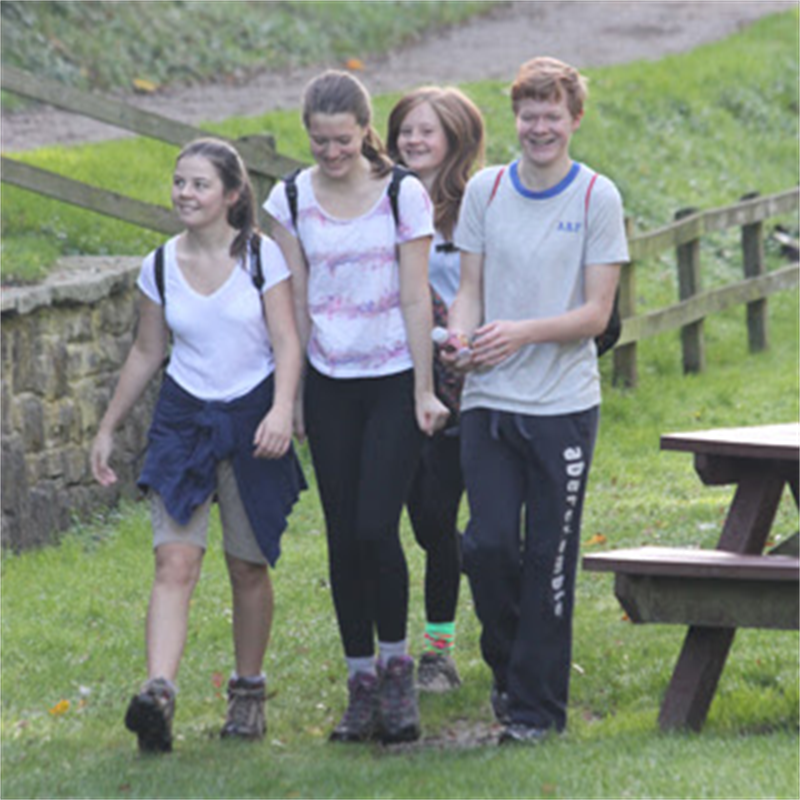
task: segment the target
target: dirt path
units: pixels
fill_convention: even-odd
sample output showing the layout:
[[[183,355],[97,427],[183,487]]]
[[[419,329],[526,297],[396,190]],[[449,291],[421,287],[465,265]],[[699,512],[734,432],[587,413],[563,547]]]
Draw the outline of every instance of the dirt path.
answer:
[[[765,15],[798,7],[798,0],[764,0],[673,2],[605,0],[576,0],[541,2],[502,2],[487,15],[457,28],[425,37],[415,44],[366,61],[360,75],[373,94],[403,90],[425,83],[458,83],[486,79],[512,80],[519,64],[536,55],[552,55],[581,67],[655,59],[726,37]],[[297,107],[303,86],[322,66],[341,66],[330,64],[282,73],[264,73],[245,84],[171,88],[152,96],[127,96],[122,98],[140,107],[188,123],[223,120],[232,116],[255,116],[274,109]],[[3,151],[10,152],[56,143],[64,144],[97,141],[125,135],[115,128],[48,107],[36,111],[2,115],[0,133]]]

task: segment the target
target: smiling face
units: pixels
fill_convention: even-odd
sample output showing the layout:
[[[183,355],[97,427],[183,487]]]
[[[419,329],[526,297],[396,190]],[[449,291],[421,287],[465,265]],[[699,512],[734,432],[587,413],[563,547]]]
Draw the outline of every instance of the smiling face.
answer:
[[[559,99],[539,100],[528,98],[518,101],[515,115],[517,134],[522,150],[523,161],[535,168],[541,170],[562,169],[570,165],[569,146],[572,135],[580,125],[580,117],[573,117],[568,107],[566,98]]]
[[[226,192],[223,182],[214,165],[205,157],[198,155],[187,155],[178,161],[174,170],[171,197],[173,205],[181,222],[189,229],[199,229],[227,220],[228,210],[237,198],[237,192]]]
[[[447,136],[439,116],[428,102],[422,102],[410,110],[401,123],[397,137],[397,149],[404,163],[426,183],[434,178],[447,156],[448,146]]]
[[[310,115],[307,128],[312,156],[324,174],[329,178],[336,179],[346,177],[361,158],[363,143],[367,133],[366,128],[358,124],[355,116],[350,113],[337,113],[333,114],[315,113]]]

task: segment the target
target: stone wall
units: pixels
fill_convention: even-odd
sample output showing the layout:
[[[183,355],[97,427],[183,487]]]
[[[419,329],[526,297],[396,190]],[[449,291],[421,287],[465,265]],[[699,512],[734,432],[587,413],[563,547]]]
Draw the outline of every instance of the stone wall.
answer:
[[[96,429],[109,400],[133,338],[136,316],[136,279],[141,262],[140,258],[65,258],[45,283],[31,287],[2,288],[2,393],[2,514],[0,536],[3,547],[17,551],[58,540],[58,534],[74,522],[117,502],[121,494],[134,495],[139,456],[144,447],[156,386],[151,387],[118,432],[112,462],[121,482],[108,490],[93,482],[89,464],[89,452]]]

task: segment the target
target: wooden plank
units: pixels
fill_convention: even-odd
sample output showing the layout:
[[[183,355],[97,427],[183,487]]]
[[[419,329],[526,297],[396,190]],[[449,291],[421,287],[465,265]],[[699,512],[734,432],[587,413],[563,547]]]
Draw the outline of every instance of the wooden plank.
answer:
[[[745,279],[765,274],[766,269],[765,265],[763,223],[761,220],[741,225],[741,233],[743,264],[743,270]],[[749,350],[754,353],[766,350],[768,345],[767,304],[766,299],[758,299],[747,304],[746,310]],[[757,193],[742,198],[743,202],[757,199]]]
[[[763,551],[775,517],[783,490],[784,482],[777,479],[767,470],[740,480],[737,486],[717,545],[719,549],[740,553],[759,554]]]
[[[617,347],[667,332],[728,308],[761,299],[781,291],[797,287],[800,283],[800,264],[795,263],[760,276],[704,292],[680,303],[645,314],[623,320],[622,332]]]
[[[705,720],[735,635],[735,628],[721,628],[690,627],[663,702],[659,717],[659,726],[664,730],[687,728],[696,731],[701,730]]]
[[[86,93],[58,82],[36,76],[11,66],[3,65],[0,81],[3,89],[100,121],[125,130],[179,146],[183,146],[194,138],[220,135],[136,108],[103,95]],[[247,142],[236,145],[249,169],[275,180],[303,164],[297,161],[267,150]]]
[[[783,192],[761,197],[755,197],[744,199],[738,203],[704,212],[704,227],[706,232],[711,232],[758,223],[775,216],[792,212],[800,206],[800,188],[794,187]]]
[[[661,435],[660,446],[662,450],[668,450],[757,459],[772,458],[800,462],[800,423],[792,422],[780,424],[711,429],[689,432],[678,432]]]
[[[790,482],[793,476],[797,476],[797,465],[790,460],[772,459],[768,461],[730,456],[719,456],[702,453],[696,453],[694,459],[695,470],[705,485],[710,486],[728,485],[750,479],[757,474],[770,473],[777,481]]]
[[[59,200],[142,227],[171,235],[182,229],[170,209],[130,198],[107,190],[101,189],[3,156],[0,160],[0,169],[3,182]]]
[[[658,255],[666,250],[672,249],[701,237],[705,231],[703,214],[699,212],[692,215],[645,233],[638,235],[629,241],[629,255],[632,260],[639,260]]]
[[[631,260],[638,260],[658,255],[663,252],[687,243],[707,233],[759,222],[781,214],[788,213],[800,207],[800,189],[795,187],[783,192],[737,203],[732,205],[693,214],[685,218],[628,239]]]
[[[731,578],[711,578],[679,576],[634,575],[619,571],[615,580],[615,595],[631,621],[637,624],[674,624],[707,627],[749,628],[775,630],[797,630],[800,626],[800,599],[797,576],[791,581],[758,580]],[[764,560],[778,557],[763,556]]]
[[[789,556],[741,554],[719,550],[698,549],[670,547],[646,546],[585,555],[583,559],[583,568],[590,571],[611,571],[628,574],[713,579],[730,579],[766,581],[784,581],[800,583],[800,560]]]
[[[686,301],[701,293],[700,237],[677,246],[676,255],[680,301]],[[694,320],[681,326],[681,334],[683,369],[685,374],[701,373],[705,368],[704,317]],[[696,214],[696,209],[684,209],[677,212],[676,219],[683,219]]]

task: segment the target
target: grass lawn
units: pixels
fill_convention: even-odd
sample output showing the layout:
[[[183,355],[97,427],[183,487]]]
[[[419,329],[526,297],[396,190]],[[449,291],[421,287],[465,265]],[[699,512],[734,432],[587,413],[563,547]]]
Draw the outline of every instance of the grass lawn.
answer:
[[[634,626],[623,618],[607,574],[580,573],[578,581],[569,732],[534,749],[497,748],[488,700],[490,677],[479,655],[477,626],[466,580],[459,608],[457,660],[465,686],[450,696],[421,698],[424,742],[406,747],[330,745],[326,736],[345,707],[345,671],[329,591],[321,510],[312,484],[292,518],[281,561],[275,571],[276,621],[266,666],[270,692],[267,741],[253,745],[217,739],[224,713],[224,683],[231,668],[230,601],[222,554],[212,545],[193,603],[190,633],[180,678],[175,754],[164,758],[140,758],[122,720],[127,702],[144,673],[143,623],[152,571],[149,523],[144,504],[130,504],[69,532],[58,546],[18,556],[2,555],[2,795],[7,798],[252,797],[654,798],[795,798],[800,795],[798,743],[798,633],[739,631],[702,734],[659,733],[656,716],[685,632],[678,626]],[[779,191],[797,182],[797,12],[764,21],[729,41],[659,62],[591,71],[593,94],[586,121],[575,139],[575,155],[614,178],[623,189],[627,209],[644,229],[666,222],[679,205],[713,206],[734,201],[747,190]],[[640,344],[640,387],[628,392],[610,387],[610,358],[602,360],[605,394],[599,442],[589,487],[582,537],[583,551],[646,544],[713,547],[733,489],[704,487],[694,472],[691,455],[658,451],[661,432],[798,420],[800,409],[798,293],[786,292],[769,299],[771,348],[758,356],[748,354],[743,308],[724,312],[706,322],[707,373],[683,377],[677,334],[666,334]],[[166,197],[173,149],[139,141],[34,153],[28,158],[80,173],[133,157],[150,179],[134,190]],[[119,225],[60,209],[59,228],[71,248],[127,246],[127,253],[144,250],[143,233],[115,239]],[[492,162],[512,157],[514,134],[503,86],[487,83],[466,87],[488,115]],[[230,136],[272,129],[285,153],[307,157],[296,113],[220,125]],[[709,286],[740,273],[736,232],[705,241],[702,262]],[[43,201],[6,190],[2,195],[3,222],[15,236],[40,241],[34,223]],[[641,266],[642,306],[674,299],[674,269],[669,256]],[[422,554],[403,523],[411,574],[410,639],[416,652],[422,636]],[[787,492],[775,523],[776,540],[797,530],[797,511]],[[382,121],[395,98],[387,96],[376,103]],[[770,269],[782,264],[775,247],[767,248]]]
[[[266,665],[270,690],[267,742],[251,745],[217,740],[224,712],[223,684],[231,668],[229,588],[220,551],[212,546],[192,607],[191,628],[180,679],[175,753],[167,758],[141,759],[122,721],[126,704],[144,671],[143,622],[152,570],[149,525],[145,504],[130,504],[96,523],[75,527],[57,547],[2,559],[2,768],[4,797],[526,797],[797,797],[798,788],[798,634],[790,632],[739,631],[702,734],[660,734],[657,713],[684,634],[677,626],[635,626],[624,620],[607,574],[579,574],[569,733],[534,750],[496,748],[488,699],[490,677],[479,656],[477,627],[466,581],[462,585],[457,659],[465,685],[453,696],[420,698],[425,742],[408,748],[330,745],[325,738],[346,704],[345,674],[329,591],[321,513],[313,485],[294,514],[274,578],[277,602],[276,623]],[[599,443],[591,480],[582,540],[584,551],[638,544],[714,546],[732,488],[705,488],[694,473],[691,455],[659,452],[658,436],[667,431],[798,419],[798,301],[788,292],[771,300],[772,349],[759,356],[747,356],[742,314],[708,325],[727,334],[711,337],[707,374],[682,377],[677,336],[665,335],[644,345],[642,385],[634,393],[607,388]],[[422,633],[422,557],[406,526],[404,533],[412,572],[410,640],[418,646]],[[796,509],[786,493],[774,531],[785,536],[797,528]]]

